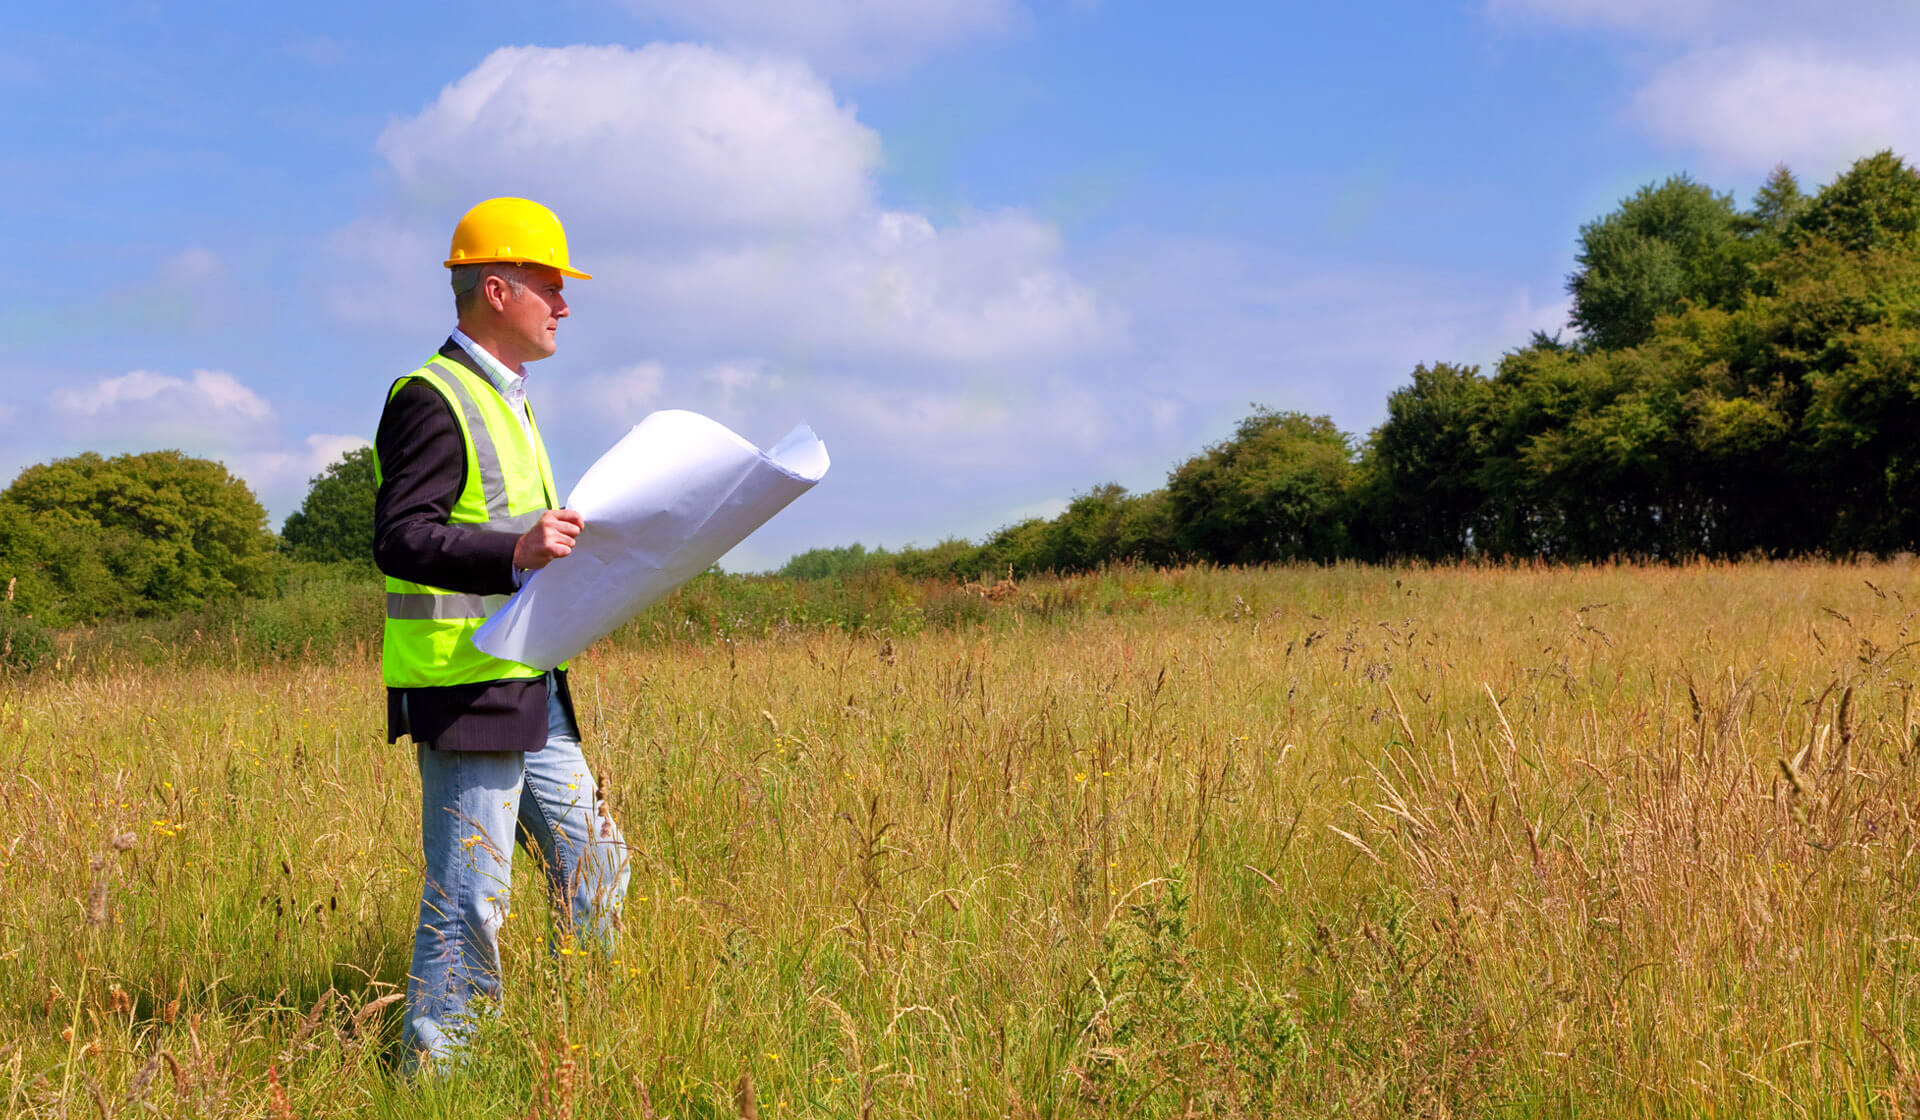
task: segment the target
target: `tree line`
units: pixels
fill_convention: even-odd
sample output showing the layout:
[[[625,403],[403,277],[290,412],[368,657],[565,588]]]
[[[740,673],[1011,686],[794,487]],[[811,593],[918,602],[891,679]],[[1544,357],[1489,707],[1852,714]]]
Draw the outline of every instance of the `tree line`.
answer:
[[[1361,440],[1324,417],[1257,407],[1227,437],[1172,469],[1163,487],[1138,494],[1108,483],[1077,494],[1059,516],[1010,524],[977,543],[958,539],[895,551],[851,545],[795,555],[779,574],[808,579],[882,568],[916,579],[1084,571],[1110,563],[1177,564],[1543,558],[1561,561],[1899,552],[1920,540],[1920,174],[1889,151],[1864,158],[1813,195],[1778,168],[1746,207],[1683,174],[1643,188],[1579,230],[1569,338],[1537,334],[1501,358],[1492,371],[1440,362],[1419,366],[1387,402],[1385,422]],[[0,581],[10,588],[7,612],[55,625],[176,613],[225,598],[275,595],[293,562],[370,564],[374,453],[363,447],[326,468],[276,535],[251,491],[220,464],[168,450],[108,458],[90,453],[27,468],[0,495]]]
[[[250,487],[218,462],[169,450],[106,457],[90,452],[26,468],[0,495],[0,585],[7,586],[7,614],[28,616],[51,626],[110,619],[167,616],[240,597],[271,598],[284,589],[293,562],[350,562],[370,568],[374,492],[373,451],[365,447],[348,453],[312,480],[307,499],[276,536]]]
[[[1893,152],[1877,153],[1809,196],[1786,168],[1776,169],[1746,207],[1683,174],[1644,188],[1578,231],[1577,269],[1568,279],[1573,337],[1534,335],[1491,370],[1445,363],[1420,366],[1388,400],[1386,420],[1363,441],[1339,430],[1327,417],[1258,408],[1227,438],[1172,469],[1163,488],[1137,494],[1108,483],[1076,496],[1060,516],[1008,525],[979,543],[956,540],[893,552],[851,546],[796,555],[782,573],[804,577],[874,567],[975,579],[1006,572],[1078,571],[1113,562],[1170,563],[1499,558],[1594,559],[1881,554],[1913,549],[1920,538],[1920,176]]]

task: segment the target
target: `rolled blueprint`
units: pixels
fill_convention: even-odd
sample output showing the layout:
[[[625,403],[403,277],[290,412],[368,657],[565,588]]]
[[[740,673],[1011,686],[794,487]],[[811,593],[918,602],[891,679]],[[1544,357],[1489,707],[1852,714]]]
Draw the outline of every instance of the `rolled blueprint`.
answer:
[[[564,662],[706,568],[824,476],[830,462],[824,445],[804,423],[764,453],[722,424],[690,411],[670,410],[649,414],[590,468],[565,503],[586,522],[572,552],[537,571],[474,635],[474,644],[490,655],[546,670]]]

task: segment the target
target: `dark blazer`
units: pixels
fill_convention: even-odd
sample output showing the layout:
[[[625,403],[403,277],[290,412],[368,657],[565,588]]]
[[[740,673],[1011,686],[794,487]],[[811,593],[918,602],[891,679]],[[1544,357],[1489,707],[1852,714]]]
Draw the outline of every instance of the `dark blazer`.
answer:
[[[466,481],[465,443],[450,405],[436,390],[416,380],[392,394],[383,411],[374,444],[383,476],[375,506],[374,559],[383,574],[448,590],[485,595],[512,593],[516,587],[512,559],[517,535],[447,522]],[[547,677],[446,687],[388,689],[389,743],[404,734],[434,749],[472,751],[535,751],[544,747],[548,734]],[[460,345],[450,338],[438,352],[491,382]],[[569,720],[577,724],[565,672],[550,673]]]

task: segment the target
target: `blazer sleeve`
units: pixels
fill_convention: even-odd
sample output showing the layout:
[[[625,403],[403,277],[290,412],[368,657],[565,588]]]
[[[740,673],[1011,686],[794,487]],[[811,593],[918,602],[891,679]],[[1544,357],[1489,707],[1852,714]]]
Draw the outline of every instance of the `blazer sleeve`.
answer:
[[[465,444],[449,403],[432,387],[414,380],[389,396],[374,441],[382,476],[375,507],[374,555],[377,566],[386,575],[451,591],[486,595],[511,593],[517,588],[512,560],[517,534],[447,523],[453,507],[466,484]]]

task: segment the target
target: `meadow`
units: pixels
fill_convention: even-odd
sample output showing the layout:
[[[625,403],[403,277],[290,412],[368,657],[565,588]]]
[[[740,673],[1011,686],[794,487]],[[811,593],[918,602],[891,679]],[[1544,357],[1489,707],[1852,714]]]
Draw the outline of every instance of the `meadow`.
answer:
[[[778,584],[701,582],[575,662],[588,748],[633,849],[621,945],[610,956],[555,944],[531,859],[519,858],[504,948],[507,994],[459,1073],[410,1080],[397,1074],[398,1013],[419,889],[418,784],[410,747],[385,744],[374,593],[320,588],[351,608],[54,645],[39,666],[0,681],[0,1096],[6,1116],[779,1117],[1407,1116],[1847,1117],[1920,1115],[1920,837],[1914,689],[1920,566],[1810,563],[1127,570],[981,589],[877,584],[853,608]]]

